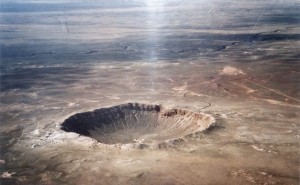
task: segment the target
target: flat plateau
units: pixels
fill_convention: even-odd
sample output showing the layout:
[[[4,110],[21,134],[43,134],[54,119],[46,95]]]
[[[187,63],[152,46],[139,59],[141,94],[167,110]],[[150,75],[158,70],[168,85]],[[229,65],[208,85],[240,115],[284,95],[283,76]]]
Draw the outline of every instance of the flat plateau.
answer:
[[[96,184],[161,185],[205,185],[226,184],[299,185],[299,110],[300,106],[299,83],[299,2],[290,0],[250,1],[193,0],[189,1],[147,1],[131,0],[126,3],[120,0],[108,3],[104,0],[94,1],[37,1],[15,2],[4,0],[1,4],[1,14],[0,41],[1,50],[0,169],[0,184],[7,185],[92,185]],[[124,110],[110,108],[125,104]],[[202,119],[206,115],[209,120]]]

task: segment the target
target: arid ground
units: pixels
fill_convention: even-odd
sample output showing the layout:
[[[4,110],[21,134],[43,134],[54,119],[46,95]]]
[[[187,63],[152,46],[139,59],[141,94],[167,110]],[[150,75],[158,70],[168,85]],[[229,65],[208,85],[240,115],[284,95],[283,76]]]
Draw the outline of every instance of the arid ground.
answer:
[[[299,64],[300,2],[295,0],[250,1],[246,0],[182,0],[116,0],[112,1],[30,0],[1,0],[0,46],[1,50],[0,67],[1,102],[0,117],[0,184],[7,185],[95,185],[124,185],[209,185],[230,184],[295,185],[299,184],[300,68]],[[103,120],[114,123],[120,119],[126,120],[114,127],[116,132],[111,135],[112,130],[101,126]],[[163,126],[125,130],[127,122],[133,128],[137,124],[150,125],[148,121]],[[111,109],[102,109],[127,104],[131,110]],[[96,114],[90,112],[97,109],[109,110],[109,114],[100,112]],[[137,116],[134,122],[129,122],[125,115]],[[146,134],[152,134],[149,140],[140,139]],[[210,118],[203,122],[203,114]],[[69,125],[62,125],[69,118]],[[101,125],[95,129],[93,123]]]

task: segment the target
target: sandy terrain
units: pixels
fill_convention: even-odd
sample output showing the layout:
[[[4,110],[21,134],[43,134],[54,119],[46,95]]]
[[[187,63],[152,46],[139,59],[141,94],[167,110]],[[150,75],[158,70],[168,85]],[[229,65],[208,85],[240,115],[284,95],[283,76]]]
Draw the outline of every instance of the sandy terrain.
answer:
[[[66,1],[12,1],[1,1],[1,67],[0,184],[10,185],[99,184],[167,185],[176,184],[260,184],[265,185],[278,184],[299,185],[299,111],[300,107],[299,84],[299,2],[286,0],[278,1],[181,1],[169,0],[164,2],[131,0],[126,3],[120,0],[110,4],[103,1],[86,3]],[[100,126],[92,135],[64,131],[61,124],[73,114],[137,102],[141,105],[161,105],[171,113],[167,114],[151,108],[141,112],[139,119],[145,122],[161,119],[161,115],[174,116],[171,110],[176,109],[178,117],[158,122],[162,125],[158,132],[149,126],[118,133],[126,135],[116,139],[103,138],[100,132],[108,131]],[[193,115],[208,115],[214,120],[197,132],[196,120],[182,116],[181,110]],[[185,126],[169,130],[169,124],[178,123],[180,119],[187,120]],[[164,133],[163,137],[156,136],[144,141],[143,134]],[[164,141],[150,147],[148,141]],[[115,120],[114,113],[109,113],[112,117],[107,120]]]

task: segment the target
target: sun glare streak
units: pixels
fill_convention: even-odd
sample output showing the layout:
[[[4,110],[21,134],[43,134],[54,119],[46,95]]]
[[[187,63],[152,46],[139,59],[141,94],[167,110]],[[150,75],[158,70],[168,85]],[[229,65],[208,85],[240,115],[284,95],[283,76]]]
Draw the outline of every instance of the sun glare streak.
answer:
[[[148,43],[152,43],[150,47],[148,49],[147,47],[149,56],[148,57],[150,61],[156,61],[158,58],[158,53],[157,49],[160,43],[160,36],[161,30],[160,30],[164,23],[164,18],[163,13],[165,9],[164,4],[165,3],[159,0],[148,0],[145,2],[147,9],[146,23],[147,33],[147,39]]]

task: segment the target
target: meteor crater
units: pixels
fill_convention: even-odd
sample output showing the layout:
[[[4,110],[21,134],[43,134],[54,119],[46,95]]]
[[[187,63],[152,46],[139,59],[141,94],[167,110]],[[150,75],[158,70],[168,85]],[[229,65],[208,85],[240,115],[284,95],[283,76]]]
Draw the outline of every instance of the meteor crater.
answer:
[[[191,111],[180,109],[169,109],[161,105],[153,105],[134,103],[130,103],[106,108],[102,108],[89,112],[78,113],[67,118],[61,125],[61,129],[68,132],[73,132],[90,137],[104,144],[126,144],[139,142],[144,144],[151,143],[161,143],[170,140],[182,138],[188,135],[203,131],[209,128],[215,121],[213,117],[207,114],[201,113],[196,113]]]

